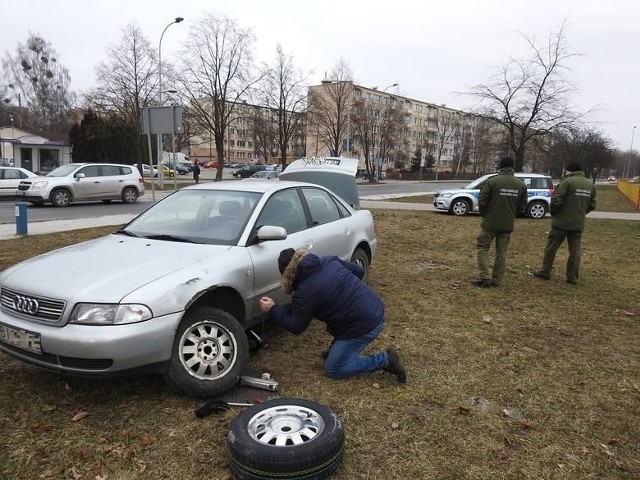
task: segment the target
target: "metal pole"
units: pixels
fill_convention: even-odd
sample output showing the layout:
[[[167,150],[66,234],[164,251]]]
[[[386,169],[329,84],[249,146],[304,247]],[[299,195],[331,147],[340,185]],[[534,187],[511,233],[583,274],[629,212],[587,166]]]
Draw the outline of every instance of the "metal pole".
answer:
[[[629,155],[628,159],[626,173],[624,178],[629,179],[630,175],[630,167],[632,154],[632,150],[634,141],[634,137],[636,128],[636,126],[633,126],[632,133],[631,143],[629,151]]]
[[[177,160],[175,156],[176,155],[175,148],[175,133],[172,133],[172,153],[173,165],[174,187],[174,191],[177,190]]]
[[[162,68],[161,53],[163,36],[168,28],[172,25],[183,21],[183,17],[176,17],[174,21],[168,24],[163,31],[160,38],[158,52],[158,81],[159,85],[158,102],[158,106],[162,106]],[[163,177],[160,165],[162,153],[162,133],[158,133],[157,138],[157,156],[158,178],[158,185],[163,187]],[[153,170],[153,165],[151,165],[151,166]]]

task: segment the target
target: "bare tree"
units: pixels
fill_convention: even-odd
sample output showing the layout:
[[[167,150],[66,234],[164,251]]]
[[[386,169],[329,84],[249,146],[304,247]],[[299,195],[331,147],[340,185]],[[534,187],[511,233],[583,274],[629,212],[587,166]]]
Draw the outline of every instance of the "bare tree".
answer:
[[[28,126],[41,131],[48,130],[58,132],[66,130],[67,124],[65,119],[75,100],[75,95],[70,90],[70,83],[71,79],[67,68],[58,61],[58,55],[49,42],[37,34],[30,34],[25,44],[18,43],[15,55],[8,53],[2,60],[4,83],[16,93],[29,112]]]
[[[378,152],[378,157],[382,160],[386,159],[388,164],[399,152],[398,146],[402,142],[405,124],[405,112],[395,104],[391,98],[388,98],[386,104],[381,113],[379,126],[377,133],[379,137]]]
[[[586,175],[594,180],[600,177],[603,173],[615,168],[616,156],[611,140],[595,129],[589,128],[574,128],[562,134],[556,135],[550,148],[548,158],[555,162],[549,167],[560,174],[564,171],[565,162],[572,161],[580,162]]]
[[[275,136],[273,142],[279,155],[279,159],[283,169],[286,168],[287,150],[291,140],[300,125],[306,105],[307,80],[295,66],[291,55],[284,52],[279,43],[276,48],[276,59],[272,65],[266,65],[266,73],[259,87],[260,95],[264,104],[271,112],[276,122]]]
[[[354,100],[351,111],[351,126],[352,130],[351,134],[356,142],[356,147],[363,156],[365,161],[365,167],[368,177],[372,180],[373,162],[373,147],[375,139],[375,133],[376,121],[375,114],[368,103],[362,98]]]
[[[515,168],[518,172],[524,168],[526,147],[532,138],[572,126],[581,115],[574,112],[569,102],[569,98],[574,89],[568,77],[570,72],[569,62],[577,55],[568,51],[564,22],[557,31],[551,34],[544,45],[538,46],[533,38],[524,37],[530,51],[527,59],[513,59],[504,65],[483,85],[476,85],[468,94],[479,100],[478,113],[492,119],[502,125],[508,133],[511,149],[515,155]]]
[[[272,111],[265,107],[254,106],[251,121],[252,127],[253,141],[254,147],[254,151],[260,154],[265,163],[269,163],[269,159],[273,158],[277,150],[275,144],[275,139],[277,135],[276,128],[276,123],[272,117]]]
[[[329,150],[331,156],[339,156],[343,150],[343,138],[350,137],[350,111],[353,92],[353,77],[352,72],[348,64],[344,59],[340,59],[334,68],[329,79],[323,81],[323,88],[311,89],[309,93],[308,104],[308,115],[309,123],[316,127],[318,137]]]
[[[131,24],[122,29],[121,37],[119,42],[109,47],[107,51],[107,58],[96,66],[96,80],[97,86],[86,95],[86,101],[94,111],[116,113],[127,122],[139,126],[141,108],[154,105],[157,97],[158,78],[157,73],[157,51],[153,47],[137,25]]]
[[[192,28],[181,56],[180,68],[181,74],[176,76],[176,81],[182,84],[181,94],[186,99],[194,119],[202,130],[213,136],[218,162],[216,181],[222,180],[224,161],[224,143],[227,130],[234,119],[234,113],[243,97],[258,79],[252,69],[252,52],[254,37],[251,31],[240,27],[233,19],[208,13]]]
[[[494,140],[496,136],[494,130],[495,123],[492,120],[482,117],[475,116],[475,127],[473,128],[472,141],[474,146],[473,151],[473,173],[486,173],[489,163],[495,160],[495,150],[496,146]]]
[[[442,155],[454,136],[455,130],[455,124],[452,112],[450,112],[439,108],[437,119],[436,157],[435,179],[437,182]]]

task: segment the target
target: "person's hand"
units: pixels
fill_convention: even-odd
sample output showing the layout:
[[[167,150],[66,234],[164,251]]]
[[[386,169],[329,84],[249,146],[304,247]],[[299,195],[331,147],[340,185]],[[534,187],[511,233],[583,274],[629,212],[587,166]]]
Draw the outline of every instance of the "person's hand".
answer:
[[[262,297],[259,301],[259,306],[262,312],[267,313],[269,312],[271,308],[275,305],[275,302],[269,297]]]

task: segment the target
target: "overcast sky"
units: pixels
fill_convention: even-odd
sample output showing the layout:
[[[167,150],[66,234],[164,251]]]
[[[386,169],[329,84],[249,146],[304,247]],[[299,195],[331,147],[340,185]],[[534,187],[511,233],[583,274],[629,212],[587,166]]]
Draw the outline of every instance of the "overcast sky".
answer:
[[[471,98],[458,94],[488,80],[492,68],[501,65],[512,56],[524,56],[526,48],[522,35],[544,39],[566,20],[566,31],[572,51],[582,55],[573,61],[573,81],[580,90],[575,99],[576,108],[584,111],[597,106],[597,111],[591,118],[595,126],[612,139],[623,152],[630,149],[633,125],[640,125],[640,1],[634,0],[443,0],[439,1],[409,0],[321,0],[317,1],[295,0],[21,0],[17,2],[3,2],[0,42],[1,53],[14,52],[18,42],[25,42],[30,32],[42,35],[57,51],[59,59],[70,71],[73,90],[82,91],[93,86],[95,66],[105,58],[107,46],[120,42],[123,26],[136,23],[156,48],[164,27],[179,15],[186,20],[168,29],[163,38],[162,57],[168,61],[186,40],[190,25],[206,11],[225,15],[238,21],[241,26],[252,29],[256,37],[256,59],[272,62],[277,43],[294,56],[295,62],[308,76],[310,83],[317,84],[342,57],[351,65],[356,83],[382,89],[394,83],[400,86],[388,90],[414,99],[466,109],[472,106]],[[634,143],[635,151],[640,143],[639,131]]]

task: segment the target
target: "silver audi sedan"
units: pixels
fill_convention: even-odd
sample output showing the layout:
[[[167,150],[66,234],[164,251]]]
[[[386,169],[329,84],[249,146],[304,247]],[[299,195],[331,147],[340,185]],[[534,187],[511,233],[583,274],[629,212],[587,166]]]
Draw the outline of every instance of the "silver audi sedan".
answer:
[[[193,397],[215,396],[237,385],[249,360],[248,330],[263,320],[257,301],[266,294],[285,304],[291,300],[281,291],[277,259],[281,249],[304,247],[319,255],[336,255],[360,264],[367,273],[377,247],[371,212],[358,209],[354,160],[325,158],[297,160],[275,181],[234,181],[198,184],[179,190],[158,202],[121,229],[107,236],[47,253],[15,265],[0,274],[0,350],[20,360],[70,375],[102,376],[132,372],[160,372],[174,390]],[[333,191],[320,184],[331,184]]]

